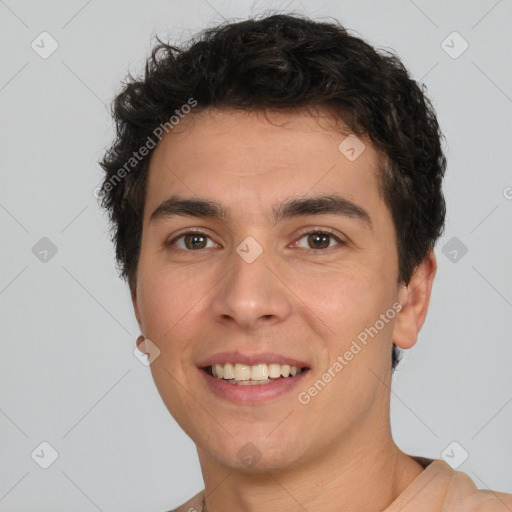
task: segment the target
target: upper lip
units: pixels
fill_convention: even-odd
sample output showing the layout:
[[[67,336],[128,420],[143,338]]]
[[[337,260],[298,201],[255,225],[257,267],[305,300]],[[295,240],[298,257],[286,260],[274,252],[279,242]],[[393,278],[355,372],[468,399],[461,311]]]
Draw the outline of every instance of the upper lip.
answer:
[[[283,365],[286,364],[300,368],[304,368],[308,367],[308,364],[304,362],[282,354],[268,352],[255,354],[246,354],[235,351],[233,352],[224,352],[215,354],[200,362],[198,366],[202,368],[214,365],[214,364],[235,363],[245,364],[251,366],[259,364],[268,364],[275,363]]]

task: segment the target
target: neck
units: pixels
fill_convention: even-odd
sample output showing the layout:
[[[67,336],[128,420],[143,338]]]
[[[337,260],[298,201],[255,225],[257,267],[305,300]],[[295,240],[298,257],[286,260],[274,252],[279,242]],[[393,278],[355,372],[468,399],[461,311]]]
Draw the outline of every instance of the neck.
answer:
[[[198,450],[205,486],[206,505],[205,512],[223,512],[231,510],[246,512],[269,510],[276,512],[295,510],[321,510],[325,512],[338,512],[345,509],[354,512],[382,511],[392,503],[424,469],[409,456],[400,451],[392,439],[389,428],[375,429],[375,423],[368,422],[366,432],[359,428],[352,434],[345,435],[343,440],[337,440],[336,446],[325,446],[322,453],[318,453],[307,462],[283,469],[266,468],[258,472],[241,472],[220,464],[203,451]]]

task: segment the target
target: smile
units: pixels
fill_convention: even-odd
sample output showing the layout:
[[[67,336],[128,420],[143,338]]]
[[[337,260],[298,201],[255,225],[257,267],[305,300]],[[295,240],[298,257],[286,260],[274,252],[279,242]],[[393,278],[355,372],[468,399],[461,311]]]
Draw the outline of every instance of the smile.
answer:
[[[289,397],[292,392],[301,386],[300,382],[310,374],[311,369],[307,367],[301,367],[276,363],[251,365],[239,363],[217,363],[198,368],[203,378],[207,388],[217,398],[231,403],[251,405],[269,403],[281,397]]]
[[[240,385],[251,385],[268,384],[278,379],[282,379],[291,378],[303,372],[305,368],[298,367],[288,364],[273,363],[269,364],[262,363],[254,365],[250,365],[239,363],[221,363],[208,366],[204,369],[208,374],[218,379],[221,379],[231,384]]]

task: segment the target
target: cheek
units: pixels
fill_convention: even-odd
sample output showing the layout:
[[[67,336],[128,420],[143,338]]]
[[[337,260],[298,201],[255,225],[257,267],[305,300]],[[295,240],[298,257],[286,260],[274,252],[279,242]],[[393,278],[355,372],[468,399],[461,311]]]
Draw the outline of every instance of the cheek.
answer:
[[[138,301],[141,313],[143,327],[148,338],[153,339],[162,351],[175,353],[187,345],[183,332],[187,325],[201,307],[208,294],[208,281],[203,275],[201,279],[191,277],[189,272],[179,269],[172,272],[160,269],[144,272],[138,289]]]
[[[200,338],[201,327],[197,321],[203,307],[207,287],[202,288],[204,278],[192,281],[188,271],[182,269],[170,271],[159,266],[151,271],[147,266],[140,283],[139,301],[146,336],[158,346],[160,353],[150,367],[153,379],[163,401],[171,414],[185,431],[192,435],[189,417],[202,418],[201,408],[195,409],[197,404],[190,400],[190,395],[186,388],[191,372],[197,371],[192,366],[194,341]]]
[[[386,356],[391,337],[394,315],[388,315],[383,323],[380,316],[389,311],[396,299],[393,286],[389,278],[389,272],[385,272],[375,265],[362,265],[355,263],[341,270],[308,276],[297,282],[296,295],[304,299],[305,306],[304,314],[311,316],[312,312],[326,327],[324,340],[327,351],[321,364],[327,367],[351,350],[349,365],[354,371],[343,371],[346,376],[351,375],[350,380],[357,379],[361,376],[367,377],[367,371],[355,371],[363,366],[384,364],[387,360]]]
[[[342,269],[334,270],[330,269],[320,273],[311,273],[297,281],[296,289],[297,294],[312,311],[339,337],[350,336],[357,327],[368,322],[372,318],[382,301],[382,283],[376,282],[375,277],[372,272],[365,268],[353,264]]]

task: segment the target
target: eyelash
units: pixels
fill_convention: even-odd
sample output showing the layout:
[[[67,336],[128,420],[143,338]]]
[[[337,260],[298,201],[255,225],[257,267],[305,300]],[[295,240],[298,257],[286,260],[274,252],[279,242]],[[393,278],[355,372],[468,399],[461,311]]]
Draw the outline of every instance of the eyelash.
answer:
[[[317,234],[327,235],[335,240],[338,244],[340,246],[346,245],[346,243],[333,233],[331,231],[323,229],[315,229],[303,232],[302,232],[294,243],[295,244],[300,240],[308,235]],[[175,237],[171,240],[164,244],[168,247],[172,247],[178,240],[183,238],[189,235],[201,235],[207,238],[212,239],[207,234],[201,231],[197,231],[189,230],[189,231],[182,233]],[[321,249],[316,249],[308,248],[304,249],[307,253],[324,254],[332,249],[332,247]],[[187,252],[199,252],[205,249],[200,249],[194,250],[177,248],[176,250]]]

